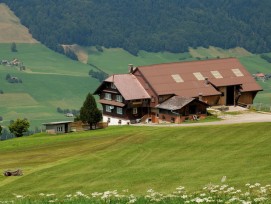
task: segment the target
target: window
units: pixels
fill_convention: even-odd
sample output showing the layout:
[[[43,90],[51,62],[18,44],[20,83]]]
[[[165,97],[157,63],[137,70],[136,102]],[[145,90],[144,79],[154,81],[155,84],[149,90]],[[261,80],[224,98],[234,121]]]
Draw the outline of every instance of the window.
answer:
[[[221,75],[219,71],[211,71],[212,75],[217,79],[223,78],[223,76]]]
[[[114,83],[111,83],[111,87],[112,89],[116,89],[116,87]]]
[[[137,114],[138,112],[137,108],[133,108],[133,114]]]
[[[205,80],[204,76],[199,72],[196,72],[192,74],[197,78],[197,80],[201,81],[199,80]]]
[[[179,74],[173,74],[175,75],[171,75],[173,79],[176,83],[184,82],[184,81]]]
[[[121,102],[122,102],[122,96],[120,95],[116,95],[116,101]]]
[[[57,132],[62,132],[63,128],[62,126],[58,126],[57,128]]]
[[[244,75],[238,68],[236,69],[232,69],[232,72],[236,75],[234,76],[240,77],[244,76]]]
[[[114,106],[109,106],[109,105],[106,105],[106,112],[112,112],[112,109],[114,108]],[[113,107],[113,108],[112,107]]]
[[[105,93],[105,99],[109,100],[113,100],[111,98],[111,94],[109,93]]]
[[[122,115],[123,113],[123,109],[119,107],[117,107],[117,114],[118,114]]]

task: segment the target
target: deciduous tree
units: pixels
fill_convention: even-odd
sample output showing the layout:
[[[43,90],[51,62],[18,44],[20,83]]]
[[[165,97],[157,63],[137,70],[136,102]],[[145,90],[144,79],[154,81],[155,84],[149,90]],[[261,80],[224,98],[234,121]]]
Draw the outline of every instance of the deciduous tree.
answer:
[[[9,129],[11,133],[12,133],[17,137],[22,137],[25,132],[27,132],[30,125],[30,124],[27,119],[18,119],[14,122],[13,122],[9,125]]]

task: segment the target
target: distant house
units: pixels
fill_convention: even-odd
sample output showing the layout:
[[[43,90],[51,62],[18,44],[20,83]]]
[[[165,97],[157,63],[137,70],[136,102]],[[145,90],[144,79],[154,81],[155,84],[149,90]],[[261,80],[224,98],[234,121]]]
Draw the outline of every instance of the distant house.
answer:
[[[55,134],[66,133],[71,132],[71,124],[74,122],[72,121],[61,121],[57,122],[43,123],[44,127],[45,125],[46,131],[47,133],[51,134]]]
[[[206,112],[207,106],[224,105],[248,105],[252,104],[257,92],[262,90],[250,73],[243,67],[237,59],[233,58],[217,59],[201,61],[179,62],[137,67],[133,67],[133,65],[129,65],[129,74],[124,74],[114,75],[104,80],[94,93],[100,96],[100,102],[103,108],[103,113],[104,121],[108,121],[111,124],[126,124],[141,121],[164,122],[162,121],[180,123],[186,118],[194,118],[203,117]]]

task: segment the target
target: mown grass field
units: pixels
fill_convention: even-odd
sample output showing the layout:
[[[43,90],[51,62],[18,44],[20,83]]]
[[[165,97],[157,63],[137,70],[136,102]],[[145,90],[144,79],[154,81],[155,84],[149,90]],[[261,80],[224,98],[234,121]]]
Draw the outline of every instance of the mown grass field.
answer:
[[[64,195],[78,191],[89,193],[97,191],[118,190],[129,189],[129,193],[140,195],[145,194],[147,190],[151,188],[157,191],[166,193],[173,192],[175,188],[181,185],[186,187],[190,191],[195,191],[210,183],[221,184],[221,177],[227,176],[226,183],[238,187],[244,187],[245,184],[258,182],[264,184],[271,184],[271,163],[269,159],[271,152],[269,145],[271,141],[271,131],[269,123],[258,123],[254,124],[241,124],[217,126],[193,127],[137,127],[133,126],[113,127],[101,130],[61,135],[53,135],[39,134],[0,142],[0,171],[20,168],[24,171],[24,175],[20,177],[0,177],[0,198],[13,197],[12,193],[23,195],[36,195],[40,193],[54,193],[58,195]]]

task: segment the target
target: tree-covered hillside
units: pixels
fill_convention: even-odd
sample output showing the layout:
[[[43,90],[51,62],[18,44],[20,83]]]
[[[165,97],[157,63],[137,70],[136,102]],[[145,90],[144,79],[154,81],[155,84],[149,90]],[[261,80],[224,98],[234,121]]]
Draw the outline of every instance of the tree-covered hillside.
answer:
[[[77,44],[85,46],[95,45],[109,47],[120,47],[126,49],[131,53],[136,54],[138,50],[182,52],[187,51],[188,47],[208,46],[210,45],[223,48],[243,47],[248,50],[255,53],[271,52],[271,11],[271,1],[267,0],[194,0],[113,0],[29,0],[0,0],[8,5],[28,28],[34,37],[48,46],[56,50],[58,44]]]

